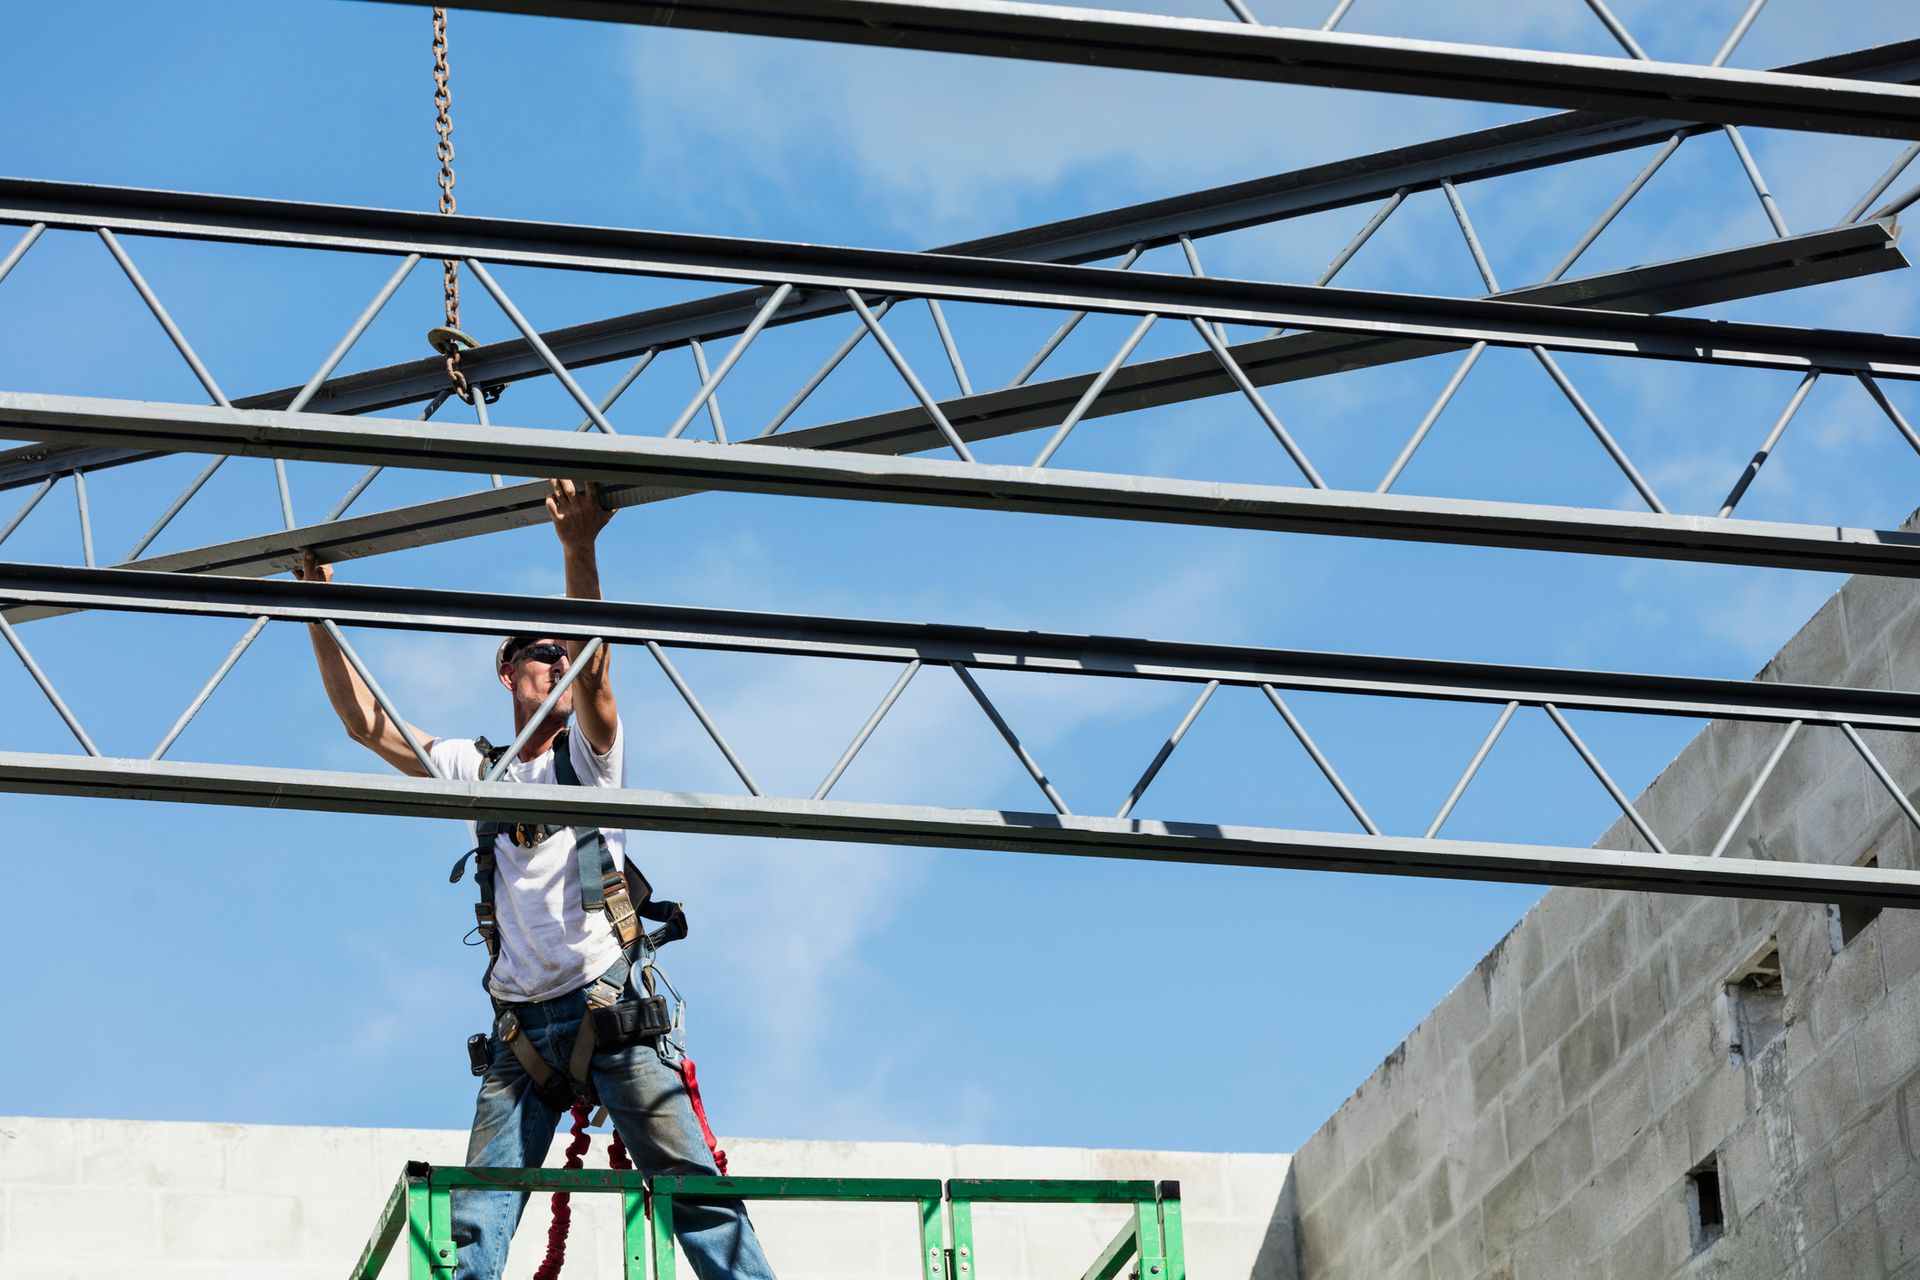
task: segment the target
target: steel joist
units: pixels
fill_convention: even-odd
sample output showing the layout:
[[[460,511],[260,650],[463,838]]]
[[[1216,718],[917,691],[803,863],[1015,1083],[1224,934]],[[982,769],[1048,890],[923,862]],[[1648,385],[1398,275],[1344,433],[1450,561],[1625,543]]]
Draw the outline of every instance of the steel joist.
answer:
[[[1435,700],[1542,705],[1581,710],[1920,732],[1920,692],[1454,661],[982,627],[342,583],[324,584],[118,569],[87,569],[0,562],[0,615],[17,620],[78,609],[308,622],[331,621],[344,626],[486,634],[541,634],[640,645],[832,659],[967,667],[976,670],[1234,685]]]
[[[1493,297],[1570,307],[1652,312],[1686,309],[1906,267],[1891,222],[1872,221],[1510,291]],[[1363,335],[1297,333],[1233,344],[1228,350],[1257,386],[1423,357],[1455,349],[1454,343]],[[543,336],[556,358],[571,367],[640,356],[694,336],[714,336],[730,314],[699,301],[553,331]],[[974,440],[1056,424],[1083,395],[1094,374],[1080,374],[985,391],[941,402],[942,411],[962,438]],[[1205,352],[1125,364],[1085,415],[1092,418],[1232,391],[1232,382],[1214,357]],[[445,387],[445,367],[438,358],[365,371],[325,382],[310,399],[310,408],[331,414],[368,412],[428,398]],[[925,411],[916,407],[788,432],[782,438],[789,445],[906,454],[941,442]],[[59,446],[0,452],[0,489],[38,483],[47,476],[140,460],[154,455],[110,446]],[[522,338],[477,348],[463,356],[463,369],[485,386],[548,374],[548,366]],[[782,307],[770,322],[808,318],[844,305],[833,296],[816,293]],[[287,408],[305,389],[290,389],[236,400],[239,408]],[[751,314],[760,295],[756,290],[738,304]]]
[[[971,0],[462,0],[462,8],[958,53],[1169,73],[1600,111],[1624,115],[1920,139],[1920,92],[1821,77],[1284,28],[1078,7]]]
[[[1099,312],[1474,343],[1803,371],[1812,368],[1920,380],[1920,337],[1581,309],[1510,300],[1468,299],[1003,260],[291,202],[5,179],[0,180],[0,222],[180,238],[696,279]]]
[[[1920,337],[1580,309],[1480,297],[1448,297],[1151,273],[884,249],[853,249],[744,238],[513,221],[385,209],[109,188],[0,177],[0,222],[296,248],[331,249],[624,274],[722,280],[819,290],[1169,317],[1470,344],[1506,345],[1758,368],[1821,369],[1920,379]]]
[[[478,820],[508,818],[619,828],[1257,867],[1373,873],[1784,900],[1920,907],[1920,872],[1729,858],[1335,833],[1068,815],[497,783],[472,783],[289,769],[0,752],[0,791]]]
[[[1707,517],[1176,480],[752,445],[463,425],[360,421],[327,415],[0,393],[0,435],[141,449],[591,479],[605,486],[605,499],[614,507],[709,489],[1225,527],[1912,577],[1920,576],[1920,534]],[[331,558],[350,558],[380,520],[369,516],[250,540],[255,550],[187,553],[215,573],[289,568],[302,548],[315,547]],[[469,534],[544,519],[544,486],[522,485],[435,505]],[[387,530],[387,536],[429,541],[415,507]],[[158,556],[143,567],[183,570],[181,560]]]

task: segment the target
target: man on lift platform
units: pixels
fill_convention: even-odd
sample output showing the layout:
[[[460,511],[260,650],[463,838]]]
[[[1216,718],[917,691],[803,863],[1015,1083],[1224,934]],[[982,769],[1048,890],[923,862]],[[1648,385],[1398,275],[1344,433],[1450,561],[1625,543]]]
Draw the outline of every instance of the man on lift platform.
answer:
[[[603,1104],[643,1174],[712,1175],[719,1173],[682,1073],[665,1053],[658,1001],[642,997],[634,970],[648,945],[635,916],[669,919],[679,914],[650,903],[646,880],[625,862],[623,831],[492,821],[473,824],[478,930],[491,955],[485,983],[497,1020],[474,1066],[483,1072],[467,1153],[470,1167],[538,1167],[548,1155],[558,1119],[577,1101]],[[624,735],[609,675],[611,649],[601,644],[500,776],[509,782],[614,787],[624,786]],[[689,1201],[675,1205],[675,1233],[700,1280],[772,1280],[772,1272],[740,1201]],[[408,776],[427,776],[402,727],[389,718],[326,631],[315,623],[310,632],[328,698],[350,736]],[[458,1247],[457,1280],[496,1280],[527,1199],[524,1192],[463,1190],[452,1194],[452,1235]],[[546,505],[562,548],[568,597],[600,599],[596,539],[611,517],[591,483],[554,480]],[[497,678],[512,698],[516,739],[588,642],[513,635],[497,651]],[[481,779],[502,753],[484,740],[432,738],[406,725],[444,777],[465,782]],[[308,552],[298,577],[330,582],[333,571]]]

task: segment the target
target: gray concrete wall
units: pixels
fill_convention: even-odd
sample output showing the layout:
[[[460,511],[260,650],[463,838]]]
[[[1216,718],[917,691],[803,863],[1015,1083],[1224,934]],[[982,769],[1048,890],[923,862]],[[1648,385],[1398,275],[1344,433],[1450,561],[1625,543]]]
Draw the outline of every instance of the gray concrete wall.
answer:
[[[390,1188],[409,1158],[456,1165],[464,1153],[465,1132],[0,1118],[0,1280],[339,1280],[358,1256]],[[1270,1241],[1286,1238],[1291,1218],[1274,1222],[1288,1167],[1287,1156],[876,1143],[833,1143],[722,1138],[734,1173],[742,1175],[1129,1178],[1175,1179],[1181,1181],[1192,1274],[1220,1280],[1256,1275],[1256,1260],[1279,1256]],[[781,1280],[896,1280],[921,1274],[915,1213],[910,1206],[763,1205],[751,1211]],[[1112,1206],[986,1206],[975,1209],[979,1268],[995,1280],[1079,1276],[1125,1221],[1125,1209]],[[565,1276],[570,1280],[612,1280],[622,1274],[619,1223],[612,1198],[577,1195]],[[534,1198],[507,1269],[511,1280],[529,1277],[545,1251],[546,1197]],[[597,1134],[588,1166],[604,1167],[605,1139]],[[383,1276],[406,1275],[403,1253],[389,1261]]]
[[[1291,1272],[1310,1280],[1655,1280],[1677,1276],[1861,1280],[1920,1278],[1920,912],[1887,911],[1839,950],[1823,906],[1555,889],[1481,962],[1295,1156],[1293,1192],[1301,1208]],[[1911,826],[1837,730],[1802,730],[1725,855],[1916,866]],[[1920,593],[1915,584],[1858,578],[1832,599],[1761,674],[1766,679],[1920,689]],[[1673,852],[1708,854],[1782,730],[1777,726],[1713,723],[1636,802]],[[1727,982],[1774,946],[1782,964],[1785,1031],[1748,1061],[1736,1062]],[[1725,1236],[1697,1254],[1687,1195],[1688,1173],[1712,1157],[1718,1164],[1726,1215]],[[1877,732],[1867,738],[1902,785],[1920,784],[1920,742]],[[1599,846],[1645,848],[1623,819]]]

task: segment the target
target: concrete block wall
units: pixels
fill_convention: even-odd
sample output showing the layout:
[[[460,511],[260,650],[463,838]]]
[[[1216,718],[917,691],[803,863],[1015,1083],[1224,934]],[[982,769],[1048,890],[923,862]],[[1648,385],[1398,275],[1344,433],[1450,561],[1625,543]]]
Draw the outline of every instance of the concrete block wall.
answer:
[[[457,1165],[465,1151],[465,1132],[18,1118],[0,1118],[0,1280],[90,1280],[103,1275],[142,1280],[337,1280],[353,1264],[407,1159]],[[842,1143],[725,1139],[733,1173],[782,1176],[1042,1177],[1175,1179],[1182,1183],[1190,1267],[1197,1278],[1273,1280],[1292,1219],[1276,1212],[1287,1179],[1287,1156],[876,1143]],[[750,1210],[781,1280],[895,1280],[921,1275],[913,1207],[764,1204]],[[1126,1220],[1116,1206],[980,1206],[974,1216],[979,1269],[995,1280],[1079,1275]],[[616,1199],[576,1194],[565,1275],[571,1280],[611,1280],[623,1274]],[[528,1278],[543,1255],[548,1211],[543,1195],[531,1201],[507,1271],[511,1280]],[[604,1165],[604,1138],[597,1134],[588,1165]],[[405,1276],[404,1254],[390,1260],[383,1276]]]
[[[1638,1280],[1711,1276],[1755,1280],[1920,1280],[1920,912],[1887,910],[1845,943],[1826,906],[1557,888],[1546,895],[1295,1155],[1293,1190],[1301,1210],[1288,1274],[1308,1280]],[[1916,867],[1913,827],[1837,729],[1802,729],[1724,855]],[[1920,689],[1920,583],[1851,580],[1760,674],[1772,680]],[[1783,731],[1780,726],[1714,722],[1635,803],[1673,853],[1708,854]],[[1741,1061],[1728,982],[1777,949],[1784,995],[1785,1031]],[[1725,1235],[1703,1248],[1688,1205],[1688,1175],[1712,1159],[1721,1185]],[[1920,794],[1920,743],[1905,735],[1865,734],[1895,779]],[[1624,819],[1598,842],[1602,848],[1646,848]]]

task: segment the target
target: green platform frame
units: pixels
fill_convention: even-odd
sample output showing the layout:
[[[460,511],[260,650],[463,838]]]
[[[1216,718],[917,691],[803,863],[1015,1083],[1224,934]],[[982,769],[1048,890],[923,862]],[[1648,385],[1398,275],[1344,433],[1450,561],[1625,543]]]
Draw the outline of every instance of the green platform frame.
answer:
[[[646,1177],[631,1171],[436,1167],[415,1161],[407,1165],[383,1209],[374,1232],[351,1273],[354,1280],[376,1280],[405,1232],[409,1280],[450,1280],[456,1263],[451,1233],[451,1192],[462,1189],[614,1194],[622,1198],[625,1280],[647,1280],[650,1258],[653,1280],[677,1280],[672,1227],[676,1202],[717,1199],[911,1204],[918,1220],[919,1280],[981,1280],[973,1232],[973,1207],[978,1204],[1115,1204],[1132,1209],[1127,1223],[1083,1272],[1082,1280],[1117,1280],[1131,1261],[1138,1280],[1186,1280],[1179,1183],[1130,1180],[914,1179],[883,1178]],[[994,1280],[990,1259],[985,1280]]]

